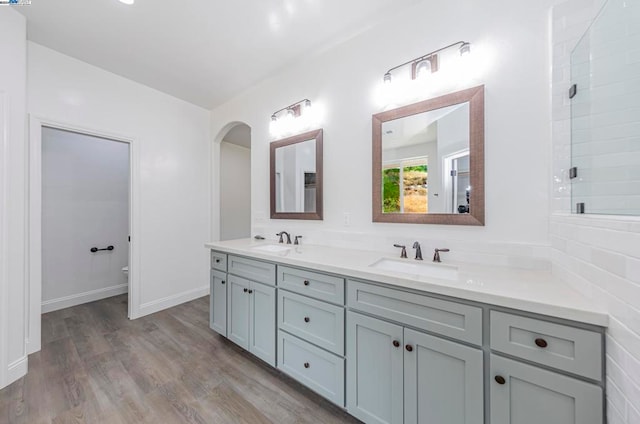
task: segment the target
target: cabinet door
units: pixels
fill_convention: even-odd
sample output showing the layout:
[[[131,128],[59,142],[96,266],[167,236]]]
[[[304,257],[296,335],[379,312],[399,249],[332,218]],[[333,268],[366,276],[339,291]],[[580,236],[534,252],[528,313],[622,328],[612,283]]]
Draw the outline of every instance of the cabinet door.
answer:
[[[491,354],[491,424],[603,424],[602,393],[601,387],[536,367]]]
[[[249,291],[251,302],[249,319],[250,321],[250,334],[249,351],[272,366],[276,367],[276,288],[251,281],[251,286]]]
[[[210,328],[222,335],[226,337],[227,335],[227,291],[226,274],[213,271],[211,273],[210,304]]]
[[[227,283],[228,284],[227,293],[227,330],[229,339],[243,348],[249,351],[249,327],[250,295],[248,291],[250,287],[250,282],[241,278],[229,275]]]
[[[401,424],[403,420],[403,331],[402,327],[349,311],[347,315],[347,408],[349,413],[369,424]]]
[[[481,350],[408,329],[404,329],[404,368],[405,424],[445,423],[450,424],[480,424],[484,423],[483,392],[483,354]]]

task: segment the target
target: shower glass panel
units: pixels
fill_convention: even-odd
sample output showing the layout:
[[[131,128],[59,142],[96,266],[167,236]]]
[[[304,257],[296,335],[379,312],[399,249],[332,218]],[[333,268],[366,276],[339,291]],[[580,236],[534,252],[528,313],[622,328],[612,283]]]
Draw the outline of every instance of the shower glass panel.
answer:
[[[575,94],[571,100],[571,145],[572,169],[575,173],[572,177],[572,203],[574,212],[593,214],[640,215],[640,0],[608,0],[571,54],[571,78],[576,87]]]

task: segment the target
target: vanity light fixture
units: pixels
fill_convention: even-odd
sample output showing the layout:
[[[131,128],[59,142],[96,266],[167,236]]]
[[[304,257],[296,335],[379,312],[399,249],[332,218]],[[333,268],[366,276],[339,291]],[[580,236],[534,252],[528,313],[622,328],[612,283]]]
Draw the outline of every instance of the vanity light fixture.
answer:
[[[392,73],[397,70],[410,64],[412,68],[412,79],[422,78],[438,71],[439,67],[438,65],[439,59],[438,53],[442,52],[455,46],[459,46],[459,52],[460,56],[464,56],[470,53],[471,49],[471,43],[464,41],[459,41],[431,52],[396,66],[388,70],[384,75],[383,79],[384,83],[390,83],[392,79]]]
[[[271,120],[270,131],[273,136],[281,136],[285,134],[294,132],[298,129],[302,129],[309,123],[306,121],[312,121],[309,116],[312,114],[311,101],[308,99],[303,99],[301,100],[274,112],[271,116]]]
[[[470,54],[471,50],[470,47],[470,43],[466,42],[464,42],[459,48],[459,52],[460,56],[465,56],[469,54]]]

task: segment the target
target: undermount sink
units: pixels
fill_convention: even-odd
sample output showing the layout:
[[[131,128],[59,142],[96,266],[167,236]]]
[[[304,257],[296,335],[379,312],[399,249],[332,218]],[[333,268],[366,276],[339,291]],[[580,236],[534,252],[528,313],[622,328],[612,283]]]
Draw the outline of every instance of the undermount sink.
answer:
[[[259,245],[261,246],[256,246],[251,249],[255,250],[267,252],[278,253],[290,250],[292,248],[287,246],[279,245]]]
[[[396,260],[385,258],[383,258],[368,266],[378,269],[411,275],[415,275],[448,280],[458,280],[458,270],[456,266],[438,263],[429,263],[414,261],[409,259],[401,260]]]

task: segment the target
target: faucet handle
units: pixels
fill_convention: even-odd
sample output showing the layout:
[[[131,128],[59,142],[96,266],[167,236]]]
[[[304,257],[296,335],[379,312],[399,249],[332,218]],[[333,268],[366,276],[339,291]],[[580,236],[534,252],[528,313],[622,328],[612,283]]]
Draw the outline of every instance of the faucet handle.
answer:
[[[295,235],[294,245],[299,245],[300,243],[299,244],[299,239],[304,238],[300,235],[296,236]]]
[[[401,248],[401,258],[407,258],[406,246],[397,244],[395,244],[392,246],[399,248]]]
[[[448,252],[451,250],[447,248],[441,248],[443,249],[436,248],[434,252],[433,262],[436,262],[440,263],[441,261],[440,256],[440,252]]]
[[[418,260],[423,260],[422,254],[421,247],[418,241],[415,241],[412,247],[414,249],[416,249],[416,254],[415,259]]]
[[[284,242],[283,240],[283,236],[284,232],[279,232],[281,233],[277,233],[276,236],[279,236],[279,243],[283,243]]]

